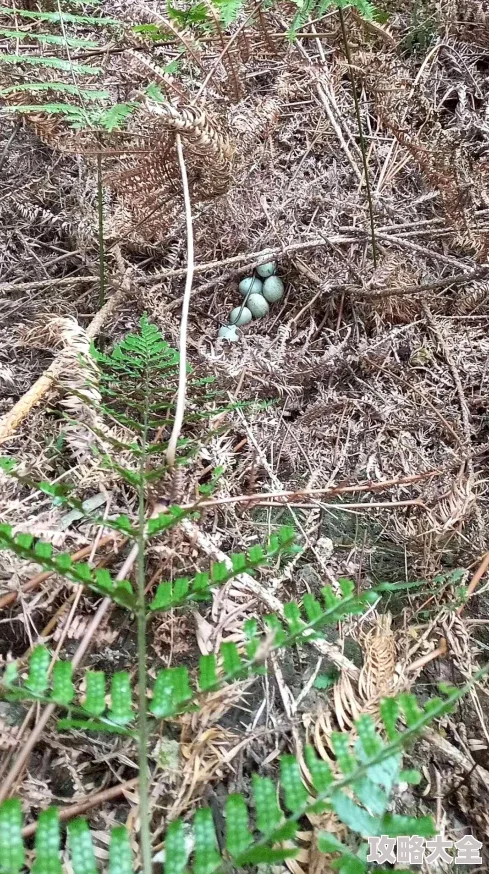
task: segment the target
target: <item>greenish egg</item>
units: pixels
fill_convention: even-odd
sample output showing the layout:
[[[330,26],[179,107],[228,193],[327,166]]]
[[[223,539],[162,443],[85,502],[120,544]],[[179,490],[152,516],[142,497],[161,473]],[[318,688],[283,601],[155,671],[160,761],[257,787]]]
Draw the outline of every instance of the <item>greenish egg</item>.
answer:
[[[256,271],[261,278],[265,279],[272,276],[276,270],[276,261],[272,261],[259,265],[256,269]]]
[[[261,294],[263,284],[261,280],[254,277],[245,277],[239,284],[239,291],[245,298],[248,293]]]
[[[271,303],[275,302],[281,299],[284,293],[284,285],[281,279],[276,276],[271,276],[266,279],[263,285],[263,295],[268,302]]]
[[[231,342],[236,342],[239,338],[237,329],[235,325],[223,325],[219,330],[218,336]]]
[[[265,298],[260,294],[252,293],[247,300],[247,307],[251,312],[253,317],[257,319],[267,315],[269,311],[269,305]]]
[[[229,320],[231,325],[235,325],[239,326],[248,324],[252,319],[252,314],[247,306],[242,307],[238,306],[231,311],[230,318]]]

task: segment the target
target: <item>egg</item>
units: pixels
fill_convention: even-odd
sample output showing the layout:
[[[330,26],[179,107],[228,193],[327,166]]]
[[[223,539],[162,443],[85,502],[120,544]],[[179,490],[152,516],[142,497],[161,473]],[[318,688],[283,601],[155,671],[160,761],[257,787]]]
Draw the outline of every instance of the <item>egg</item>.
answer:
[[[265,298],[260,294],[252,293],[247,300],[247,308],[251,311],[253,318],[260,318],[268,314],[269,310],[269,305]]]
[[[223,325],[219,330],[218,336],[231,342],[237,342],[239,338],[237,329],[235,325]]]
[[[248,324],[252,319],[252,314],[250,310],[247,306],[241,307],[239,306],[234,308],[231,312],[229,320],[231,325],[239,326]]]
[[[276,302],[281,299],[284,293],[284,285],[281,279],[276,276],[270,276],[264,281],[262,293],[266,300],[270,303]]]
[[[245,298],[248,293],[261,294],[263,284],[261,280],[254,277],[245,277],[239,284],[239,291]]]
[[[256,271],[261,278],[265,279],[271,277],[275,273],[276,269],[276,261],[271,261],[260,265],[256,269]]]

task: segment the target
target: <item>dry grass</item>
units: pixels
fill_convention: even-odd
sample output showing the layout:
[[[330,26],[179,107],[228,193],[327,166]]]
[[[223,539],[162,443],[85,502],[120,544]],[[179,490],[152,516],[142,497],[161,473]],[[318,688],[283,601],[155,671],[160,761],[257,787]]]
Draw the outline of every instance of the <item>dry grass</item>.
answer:
[[[124,139],[121,159],[108,151],[104,160],[107,272],[114,277],[129,269],[132,291],[103,328],[106,343],[120,339],[146,310],[172,344],[177,343],[185,251],[183,202],[175,174],[172,129],[182,131],[193,192],[196,276],[191,303],[188,346],[191,363],[213,371],[232,399],[275,399],[266,409],[240,411],[226,433],[207,444],[181,497],[191,501],[198,478],[211,465],[226,468],[204,523],[213,548],[229,552],[262,540],[281,519],[297,525],[308,551],[287,574],[264,576],[269,591],[282,601],[348,574],[361,587],[382,581],[426,580],[421,588],[390,596],[396,645],[388,633],[376,650],[381,624],[376,611],[337,630],[339,651],[355,640],[371,669],[346,675],[330,700],[314,690],[301,699],[302,679],[314,676],[316,654],[301,653],[261,683],[210,702],[207,710],[175,727],[182,737],[175,764],[159,769],[153,801],[163,816],[189,810],[205,794],[242,786],[243,775],[258,762],[272,763],[280,750],[302,743],[302,727],[326,756],[328,731],[348,725],[358,709],[374,709],[385,688],[416,688],[424,695],[440,679],[459,682],[486,660],[484,610],[488,602],[484,575],[467,607],[460,612],[453,567],[468,569],[457,585],[468,586],[488,544],[489,508],[486,469],[489,435],[487,379],[489,304],[488,246],[487,79],[489,12],[470,0],[415,3],[405,0],[390,18],[388,32],[367,30],[352,16],[349,25],[374,197],[380,264],[374,271],[352,96],[336,16],[329,14],[290,45],[282,36],[288,5],[240,33],[222,64],[216,62],[229,35],[218,32],[198,49],[190,35],[176,33],[173,48],[153,48],[139,39],[104,59],[107,84],[126,99],[155,78],[144,57],[163,66],[185,46],[188,53],[176,86],[163,81],[178,106],[162,121],[149,103]],[[0,413],[8,412],[58,352],[48,325],[63,316],[86,328],[97,311],[98,248],[94,158],[67,154],[42,144],[32,129],[4,117],[1,122]],[[430,809],[455,839],[464,825],[480,837],[487,827],[488,757],[487,688],[478,687],[443,728],[461,757],[457,766],[441,742],[429,746],[423,795],[399,797],[399,809]],[[49,728],[32,757],[20,787],[26,807],[33,810],[50,800],[70,803],[135,775],[134,750],[126,743],[59,736]],[[81,498],[101,492],[113,512],[128,510],[122,484],[65,444],[56,395],[32,412],[4,447],[38,478],[70,479]],[[17,599],[2,618],[3,654],[23,655],[42,635],[71,654],[95,607],[84,595],[72,615],[73,592],[51,578]],[[188,662],[227,639],[239,639],[242,620],[263,610],[257,593],[231,586],[217,596],[210,612],[158,627],[153,644],[155,665]],[[266,319],[245,328],[236,347],[216,340],[218,327],[238,301],[237,284],[261,251],[274,248],[287,294]],[[92,545],[95,534],[90,524],[62,525],[63,510],[3,478],[0,517],[73,552]],[[127,619],[118,627],[112,615],[99,631],[90,661],[108,670],[134,664],[134,629]],[[198,567],[206,549],[182,534],[177,542],[157,544],[148,557],[153,580]],[[0,743],[10,756],[31,728],[35,716],[0,711]],[[2,554],[0,595],[17,591],[37,572]],[[101,833],[109,821],[137,810],[133,788],[122,805],[115,802],[92,820]],[[310,495],[312,489],[392,482],[395,486],[327,496]],[[250,506],[228,498],[279,491],[300,492],[287,501],[257,500]],[[121,2],[116,12],[130,20],[153,20],[149,10]],[[101,550],[107,564],[120,565],[117,543]],[[307,832],[298,871],[312,869]],[[134,155],[134,146],[150,143],[150,156]],[[43,140],[60,145],[58,128]]]

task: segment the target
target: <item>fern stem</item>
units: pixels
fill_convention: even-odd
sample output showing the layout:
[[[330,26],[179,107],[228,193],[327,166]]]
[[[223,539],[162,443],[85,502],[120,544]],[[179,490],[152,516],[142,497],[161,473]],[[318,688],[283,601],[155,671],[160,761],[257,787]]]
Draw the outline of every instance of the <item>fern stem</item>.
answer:
[[[166,460],[169,467],[174,467],[177,444],[183,422],[185,408],[187,375],[186,377],[187,357],[187,331],[190,300],[194,268],[194,249],[193,230],[190,195],[186,168],[180,135],[176,133],[176,146],[182,181],[186,219],[187,243],[187,271],[185,289],[183,299],[180,331],[179,354],[179,377],[177,399],[173,426],[166,453]]]
[[[145,379],[145,401],[142,438],[142,452],[140,457],[138,495],[139,500],[137,545],[138,549],[137,568],[137,588],[138,598],[137,621],[138,671],[138,750],[139,784],[140,837],[142,860],[142,874],[153,874],[150,826],[149,788],[148,738],[147,697],[146,635],[147,627],[145,593],[145,473],[148,426],[148,406],[150,401],[149,394],[148,374],[146,370]]]
[[[97,189],[98,211],[98,233],[99,255],[99,309],[102,308],[105,302],[105,259],[104,236],[103,192],[102,161],[100,152],[97,156]]]
[[[351,54],[342,7],[338,5],[338,12],[340,20],[343,41],[344,47],[352,89],[354,104],[364,171],[370,223],[372,248],[373,264],[376,269],[378,262],[378,255],[373,204],[370,182],[367,152],[365,138],[363,133],[360,109],[356,88],[356,84],[353,70]]]

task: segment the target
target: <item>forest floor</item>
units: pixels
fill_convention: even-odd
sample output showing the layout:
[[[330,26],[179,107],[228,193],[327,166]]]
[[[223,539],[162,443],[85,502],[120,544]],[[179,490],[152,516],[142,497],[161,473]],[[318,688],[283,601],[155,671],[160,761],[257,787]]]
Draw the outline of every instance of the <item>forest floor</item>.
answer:
[[[271,768],[281,752],[293,749],[291,724],[317,743],[331,725],[343,729],[382,692],[410,689],[424,699],[436,694],[441,681],[461,685],[487,662],[489,492],[486,473],[489,448],[489,11],[471,0],[398,0],[379,21],[365,24],[353,10],[344,10],[369,169],[376,239],[373,247],[353,91],[338,15],[334,9],[286,39],[293,9],[280,1],[259,19],[238,19],[224,38],[242,28],[225,55],[218,37],[161,43],[142,36],[107,43],[97,57],[104,87],[127,102],[155,79],[150,65],[180,64],[176,79],[188,99],[201,99],[218,143],[215,165],[208,150],[190,143],[187,150],[195,250],[187,345],[189,360],[198,372],[212,374],[231,400],[274,401],[234,412],[229,429],[209,443],[179,486],[178,501],[189,501],[214,467],[224,468],[202,525],[203,539],[154,548],[152,571],[165,577],[180,575],[217,549],[229,554],[263,541],[281,523],[298,529],[305,550],[291,568],[262,573],[263,587],[283,602],[348,576],[360,590],[383,583],[385,596],[366,616],[342,622],[331,637],[332,651],[343,653],[352,669],[348,688],[337,679],[337,694],[314,688],[314,677],[327,671],[328,657],[301,650],[248,690],[174,727],[167,756],[175,762],[162,772],[153,801],[171,816],[185,815],[202,799],[218,809],[223,790],[239,789],[258,763]],[[55,359],[78,326],[87,329],[101,307],[97,161],[81,133],[74,134],[56,117],[5,115],[0,120],[0,414],[5,417]],[[123,289],[96,340],[108,348],[136,329],[143,312],[177,348],[188,258],[184,206],[176,156],[154,132],[155,118],[134,116],[117,154],[113,137],[101,162],[107,299]],[[455,840],[468,831],[483,841],[489,832],[489,740],[487,684],[483,679],[407,756],[422,773],[421,785],[400,791],[396,804],[401,812],[433,814],[439,830]],[[15,787],[29,813],[50,802],[65,806],[136,776],[134,750],[123,741],[61,735],[48,726]],[[70,654],[86,632],[97,599],[84,594],[72,612],[72,591],[56,576],[26,588],[36,569],[3,552],[0,561],[0,657],[23,658],[39,639]],[[124,486],[102,473],[96,459],[67,442],[58,388],[51,388],[3,440],[3,453],[16,457],[34,479],[74,483],[81,500],[94,496],[106,511],[124,510]],[[231,590],[209,607],[155,624],[150,641],[151,665],[187,662],[237,634],[244,618],[261,614],[259,599]],[[74,554],[94,543],[94,525],[72,519],[51,499],[3,477],[0,519]],[[236,344],[217,337],[240,298],[237,283],[266,258],[270,249],[286,292],[266,317],[241,328]],[[114,671],[134,663],[135,629],[117,610],[98,632],[86,664]],[[31,731],[35,715],[2,703],[0,713],[4,776]],[[161,6],[106,0],[102,10],[128,25],[155,22]],[[136,807],[136,789],[128,784],[122,797],[89,814],[97,834]],[[294,874],[311,869],[305,830],[303,858],[289,863]],[[275,492],[290,492],[288,500],[266,499]],[[369,691],[357,679],[362,664]],[[12,26],[11,15],[3,12],[2,26]]]

